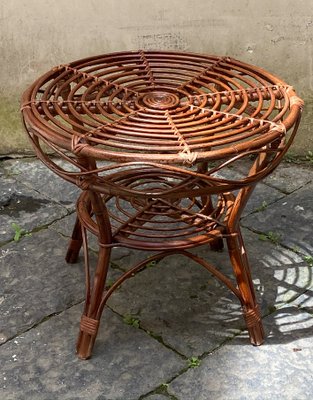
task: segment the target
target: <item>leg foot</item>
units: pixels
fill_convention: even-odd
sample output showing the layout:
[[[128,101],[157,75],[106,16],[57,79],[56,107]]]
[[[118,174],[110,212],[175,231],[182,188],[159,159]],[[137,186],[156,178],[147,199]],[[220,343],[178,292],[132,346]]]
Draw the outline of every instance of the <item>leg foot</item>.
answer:
[[[264,341],[264,336],[265,338],[263,326],[259,309],[260,308],[256,305],[254,309],[250,309],[248,310],[244,309],[244,316],[250,339],[251,344],[257,346],[261,345]]]
[[[76,348],[77,352],[77,356],[81,359],[85,360],[90,358],[91,356],[95,340],[95,337],[92,336],[84,332],[80,332]]]
[[[80,325],[80,330],[77,342],[76,348],[78,357],[82,359],[86,359],[90,358],[97,334],[99,325],[99,321],[88,317],[83,314]]]

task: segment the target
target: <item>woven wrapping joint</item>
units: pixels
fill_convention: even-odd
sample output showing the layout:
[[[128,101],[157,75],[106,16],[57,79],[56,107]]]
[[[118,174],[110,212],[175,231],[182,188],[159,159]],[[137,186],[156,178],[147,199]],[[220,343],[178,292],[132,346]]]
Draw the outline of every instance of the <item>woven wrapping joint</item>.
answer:
[[[99,321],[83,315],[81,319],[80,326],[80,330],[92,336],[96,336],[98,329],[99,325]]]
[[[297,96],[294,96],[290,97],[290,107],[294,106],[292,105],[297,105],[301,108],[303,108],[304,104],[304,101],[302,99]]]
[[[179,153],[179,157],[183,159],[183,162],[189,164],[189,165],[193,165],[196,160],[198,156],[198,153],[194,152],[192,152],[187,142],[176,126],[168,110],[167,111],[166,109],[165,114],[167,121],[171,128],[174,134],[177,138],[179,143],[179,145],[182,149]]]
[[[145,70],[147,74],[147,76],[152,86],[155,86],[155,82],[153,73],[150,67],[149,62],[146,57],[144,51],[140,50],[142,51],[139,52],[140,56],[142,62],[145,67]]]
[[[244,309],[244,316],[246,323],[247,327],[249,328],[253,327],[260,322],[261,318],[259,306],[257,305],[253,308],[248,310]]]
[[[77,177],[76,181],[75,181],[77,186],[83,190],[88,190],[90,186],[90,178],[86,176],[87,177],[79,176],[81,177]]]
[[[79,155],[84,148],[89,146],[88,139],[87,140],[89,133],[88,133],[83,136],[73,135],[72,138],[71,147],[72,151],[75,155]]]

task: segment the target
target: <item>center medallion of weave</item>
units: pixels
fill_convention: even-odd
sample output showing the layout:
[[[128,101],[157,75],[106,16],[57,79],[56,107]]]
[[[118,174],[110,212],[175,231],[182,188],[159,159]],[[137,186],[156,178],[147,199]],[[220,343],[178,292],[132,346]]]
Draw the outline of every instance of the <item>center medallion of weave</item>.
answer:
[[[175,94],[163,91],[152,91],[154,92],[147,93],[143,98],[143,102],[146,106],[150,108],[161,109],[166,109],[176,107],[179,103],[179,98]]]

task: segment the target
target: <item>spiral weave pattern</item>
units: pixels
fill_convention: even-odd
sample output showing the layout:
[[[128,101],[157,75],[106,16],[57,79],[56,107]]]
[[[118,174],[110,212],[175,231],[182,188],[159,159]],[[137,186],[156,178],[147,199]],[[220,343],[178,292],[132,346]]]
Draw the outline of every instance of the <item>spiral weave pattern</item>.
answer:
[[[30,123],[35,130],[56,145],[82,155],[92,155],[96,158],[118,161],[151,161],[167,163],[191,164],[208,158],[215,159],[268,144],[286,132],[294,124],[290,119],[291,107],[302,105],[292,88],[276,77],[258,68],[227,57],[208,56],[184,53],[140,51],[110,54],[91,58],[56,67],[39,79],[24,96],[22,106],[25,121]]]

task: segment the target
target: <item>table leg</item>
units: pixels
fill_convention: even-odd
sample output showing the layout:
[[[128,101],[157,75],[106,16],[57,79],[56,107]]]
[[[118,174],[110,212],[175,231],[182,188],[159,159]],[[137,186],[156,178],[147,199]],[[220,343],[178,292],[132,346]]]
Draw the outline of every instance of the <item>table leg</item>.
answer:
[[[97,334],[104,303],[102,302],[107,274],[110,263],[111,248],[105,246],[111,244],[112,238],[111,229],[108,214],[100,194],[90,191],[89,198],[91,202],[91,206],[88,211],[94,213],[98,228],[98,237],[99,251],[97,263],[93,279],[93,283],[91,284],[89,267],[87,237],[83,226],[82,229],[82,238],[84,242],[86,277],[86,297],[85,308],[81,319],[80,328],[77,344],[77,351],[79,358],[86,359],[90,357]]]
[[[261,345],[264,340],[264,332],[259,307],[257,303],[252,280],[246,252],[242,236],[239,227],[237,232],[232,234],[227,237],[228,250],[239,290],[241,295],[241,301],[243,308],[243,312],[251,343],[255,345]]]
[[[77,343],[77,353],[79,358],[84,359],[90,358],[97,334],[102,311],[102,299],[105,285],[106,277],[110,262],[110,249],[102,248],[100,246],[96,270],[94,276],[93,285],[91,288],[89,297],[86,298],[86,303],[85,310],[82,316],[80,324],[80,331]]]

